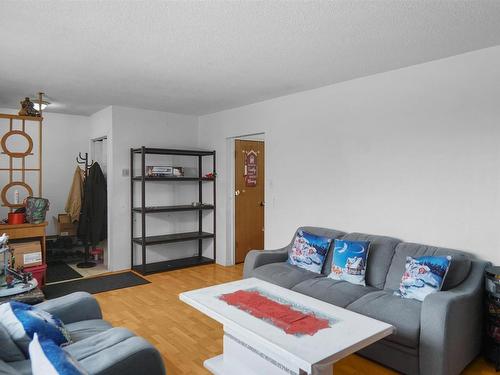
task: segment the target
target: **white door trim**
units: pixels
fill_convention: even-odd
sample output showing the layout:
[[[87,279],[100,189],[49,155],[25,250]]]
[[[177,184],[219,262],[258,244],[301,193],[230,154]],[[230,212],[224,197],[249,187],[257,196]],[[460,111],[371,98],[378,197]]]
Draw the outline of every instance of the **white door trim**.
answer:
[[[226,147],[227,155],[226,166],[228,173],[226,201],[227,206],[226,225],[226,249],[228,249],[229,258],[226,262],[226,265],[235,265],[235,201],[234,197],[235,185],[235,140],[239,139],[244,140],[256,140],[264,142],[265,147],[267,147],[265,136],[265,132],[259,132],[250,134],[227,137],[226,140]],[[264,181],[265,185],[267,184],[267,177],[266,177],[268,161],[268,154],[266,149],[265,158],[265,163],[264,172],[265,170]],[[265,214],[264,216],[264,242],[265,244],[266,232],[266,225]],[[263,190],[266,192],[266,185]]]

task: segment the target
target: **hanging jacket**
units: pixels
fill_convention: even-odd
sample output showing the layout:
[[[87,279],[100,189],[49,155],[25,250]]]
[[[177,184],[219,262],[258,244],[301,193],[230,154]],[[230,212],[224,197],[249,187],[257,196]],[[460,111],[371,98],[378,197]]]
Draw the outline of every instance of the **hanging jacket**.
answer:
[[[107,235],[107,199],[106,180],[99,165],[96,161],[89,169],[87,177],[84,183],[84,191],[81,214],[79,222],[78,235],[80,239],[86,243],[88,242],[91,246],[95,246],[101,241],[105,239]]]
[[[81,210],[83,191],[84,176],[84,172],[81,168],[77,166],[73,176],[73,180],[67,200],[65,208],[65,212],[70,215],[71,223],[79,220]]]

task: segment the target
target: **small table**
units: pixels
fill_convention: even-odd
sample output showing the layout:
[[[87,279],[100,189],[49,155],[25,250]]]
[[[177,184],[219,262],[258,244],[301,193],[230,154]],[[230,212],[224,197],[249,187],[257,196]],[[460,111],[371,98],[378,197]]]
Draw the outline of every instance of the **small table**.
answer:
[[[9,241],[24,239],[39,239],[41,244],[42,254],[42,261],[45,265],[46,261],[46,226],[48,225],[47,221],[39,224],[30,224],[30,223],[10,225],[11,224],[0,224],[0,235],[3,233],[7,233],[9,236]]]
[[[242,375],[281,375],[285,374],[300,375],[332,375],[333,363],[393,333],[395,328],[388,324],[258,279],[252,278],[182,293],[179,296],[181,300],[224,325],[223,354],[205,361],[204,366],[215,375],[237,374]],[[272,300],[291,307],[296,310],[327,320],[330,324],[312,335],[306,334],[298,335],[285,333],[283,329],[268,321],[255,317],[250,313],[223,301],[220,297],[239,291],[255,292]]]
[[[14,301],[25,303],[30,305],[34,305],[42,302],[45,300],[45,296],[42,291],[42,290],[37,287],[37,288],[31,290],[27,292],[14,295],[10,296],[2,297],[0,299],[0,305],[7,302]]]

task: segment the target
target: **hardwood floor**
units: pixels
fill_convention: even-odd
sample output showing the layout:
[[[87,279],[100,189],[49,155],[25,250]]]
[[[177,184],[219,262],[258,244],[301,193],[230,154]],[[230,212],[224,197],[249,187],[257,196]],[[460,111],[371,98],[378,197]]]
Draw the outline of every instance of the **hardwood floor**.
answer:
[[[150,341],[163,354],[168,375],[209,374],[203,367],[204,360],[222,353],[222,326],[178,300],[178,294],[185,291],[240,279],[242,275],[242,265],[227,267],[215,265],[207,265],[182,270],[167,272],[146,277],[151,284],[97,294],[96,296],[103,310],[104,317],[114,325],[126,327]],[[352,355],[337,363],[334,368],[335,375],[389,375],[397,373],[356,355]],[[481,359],[477,359],[463,373],[469,375],[476,374],[481,375],[496,374],[493,366]]]

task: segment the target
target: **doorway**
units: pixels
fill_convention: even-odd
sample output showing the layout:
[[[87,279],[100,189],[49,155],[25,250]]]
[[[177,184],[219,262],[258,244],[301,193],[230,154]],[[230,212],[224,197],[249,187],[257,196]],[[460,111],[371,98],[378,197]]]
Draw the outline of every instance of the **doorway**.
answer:
[[[257,140],[253,140],[235,139],[234,173],[235,181],[234,185],[235,205],[235,263],[240,263],[244,261],[247,253],[253,249],[264,249],[264,219],[265,201],[264,197],[265,185],[265,146],[263,141]]]

